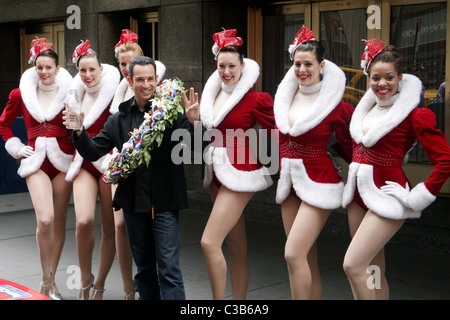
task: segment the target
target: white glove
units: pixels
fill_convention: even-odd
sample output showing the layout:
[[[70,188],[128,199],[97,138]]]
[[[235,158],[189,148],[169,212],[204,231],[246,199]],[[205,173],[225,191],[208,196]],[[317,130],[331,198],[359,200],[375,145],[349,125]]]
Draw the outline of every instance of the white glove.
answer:
[[[404,205],[408,207],[409,207],[409,203],[408,200],[410,193],[410,188],[408,183],[406,184],[406,188],[403,188],[400,184],[396,183],[398,182],[386,181],[386,185],[380,187],[380,191],[381,190],[387,194],[388,194],[395,197]]]
[[[19,149],[18,154],[21,158],[24,157],[29,157],[34,154],[34,151],[32,147],[30,146],[23,146],[23,147]]]
[[[437,197],[429,192],[424,183],[420,183],[411,190],[408,184],[404,188],[396,182],[386,181],[386,185],[382,186],[380,189],[387,194],[391,195],[397,198],[401,203],[407,207],[412,209],[415,211],[420,212],[433,202]]]

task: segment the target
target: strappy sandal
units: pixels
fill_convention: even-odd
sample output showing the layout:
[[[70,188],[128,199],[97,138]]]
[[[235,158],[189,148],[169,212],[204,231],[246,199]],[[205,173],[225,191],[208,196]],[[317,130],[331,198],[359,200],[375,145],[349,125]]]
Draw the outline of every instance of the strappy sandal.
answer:
[[[95,296],[96,298],[97,293],[103,293],[107,290],[103,288],[101,289],[93,289],[93,293],[90,299],[91,300],[95,300]],[[103,300],[103,297],[102,298]]]
[[[135,300],[135,295],[138,290],[137,291],[137,287],[135,283],[133,288],[130,293],[126,294],[128,293],[124,292],[124,300]]]
[[[81,290],[77,296],[77,300],[86,300],[85,297],[85,293],[86,289],[88,291],[87,294],[88,299],[87,300],[89,299],[89,295],[90,287],[91,289],[94,285],[94,281],[95,279],[94,275],[91,275],[91,282],[85,287],[83,287],[79,290]],[[81,297],[80,295],[81,292]]]
[[[39,290],[39,294],[40,293],[48,297],[50,297],[49,291],[48,293],[47,291],[52,285],[51,280],[46,284],[45,285],[42,279],[40,282]]]

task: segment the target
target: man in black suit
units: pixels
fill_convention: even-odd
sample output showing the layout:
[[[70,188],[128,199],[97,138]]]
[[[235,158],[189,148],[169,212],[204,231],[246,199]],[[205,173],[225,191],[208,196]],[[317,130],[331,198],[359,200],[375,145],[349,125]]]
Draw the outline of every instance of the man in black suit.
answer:
[[[151,152],[151,160],[148,167],[144,164],[140,166],[126,180],[120,181],[113,200],[114,209],[123,209],[126,227],[133,255],[137,268],[135,279],[141,299],[185,299],[184,285],[179,265],[180,233],[178,210],[187,208],[187,198],[186,183],[183,164],[175,164],[171,159],[171,151],[179,142],[170,140],[173,130],[183,128],[193,134],[193,127],[184,113],[179,113],[171,128],[165,130],[163,140],[160,146]],[[129,134],[143,122],[145,112],[151,110],[149,101],[153,96],[157,81],[155,61],[147,57],[137,57],[130,64],[130,77],[135,94],[133,98],[120,104],[119,111],[109,117],[102,130],[97,136],[90,139],[85,130],[75,131],[72,137],[76,149],[86,161],[95,161],[116,147],[119,151],[129,138]],[[185,107],[190,102],[184,99]],[[154,208],[154,217],[151,215]]]

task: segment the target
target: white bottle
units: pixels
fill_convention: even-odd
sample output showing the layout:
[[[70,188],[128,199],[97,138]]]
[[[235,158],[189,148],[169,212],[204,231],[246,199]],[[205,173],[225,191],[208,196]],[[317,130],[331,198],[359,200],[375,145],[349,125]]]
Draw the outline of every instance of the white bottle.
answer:
[[[68,93],[66,103],[66,129],[78,130],[82,129],[82,125],[80,113],[81,113],[81,105],[79,97],[77,90],[69,90]]]

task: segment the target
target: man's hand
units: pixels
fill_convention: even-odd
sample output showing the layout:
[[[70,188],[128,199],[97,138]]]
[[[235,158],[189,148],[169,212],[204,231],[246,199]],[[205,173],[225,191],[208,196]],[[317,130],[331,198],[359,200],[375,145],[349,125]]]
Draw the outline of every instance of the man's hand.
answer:
[[[200,112],[198,98],[198,92],[197,94],[191,86],[189,94],[189,100],[188,98],[185,93],[186,92],[181,92],[183,102],[186,115],[189,121],[193,126],[197,120],[198,121],[200,116]]]

